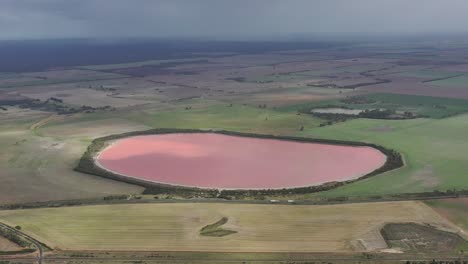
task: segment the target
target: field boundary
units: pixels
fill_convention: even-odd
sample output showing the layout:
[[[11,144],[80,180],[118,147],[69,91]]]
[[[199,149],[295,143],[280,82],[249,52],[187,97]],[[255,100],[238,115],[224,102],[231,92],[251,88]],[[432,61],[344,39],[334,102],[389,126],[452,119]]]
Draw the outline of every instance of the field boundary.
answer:
[[[98,198],[67,200],[60,200],[0,205],[0,210],[15,210],[28,209],[49,208],[70,207],[94,205],[129,204],[139,204],[152,203],[156,204],[173,203],[218,203],[241,204],[272,204],[272,202],[267,200],[230,200],[223,198],[176,199],[139,199],[139,197],[130,195],[116,195],[114,196],[107,196]],[[446,192],[437,191],[422,193],[409,193],[384,196],[351,197],[344,199],[344,197],[321,198],[317,200],[295,200],[291,203],[286,200],[279,200],[273,204],[282,205],[327,205],[342,204],[380,202],[415,201],[421,201],[459,198],[468,197],[468,190],[452,191],[450,190]]]
[[[202,197],[209,198],[232,196],[240,195],[242,196],[286,194],[294,193],[298,194],[318,192],[332,189],[347,184],[374,176],[392,170],[399,168],[404,166],[404,162],[401,154],[392,149],[388,149],[382,146],[374,144],[354,141],[350,141],[323,139],[300,137],[281,136],[262,134],[245,133],[222,130],[179,129],[168,128],[164,128],[141,131],[137,131],[107,136],[94,139],[83,155],[74,170],[80,172],[90,174],[141,186],[146,188],[144,194],[152,194],[164,192],[177,194],[184,193],[192,193]],[[146,135],[173,134],[175,133],[213,133],[234,136],[292,141],[296,142],[330,144],[334,145],[355,146],[372,147],[382,152],[387,158],[385,163],[379,168],[359,178],[349,180],[340,182],[332,182],[314,186],[293,188],[277,189],[241,190],[230,190],[208,189],[171,185],[133,178],[118,174],[104,169],[97,164],[96,159],[97,155],[112,141],[128,137]]]
[[[43,243],[28,235],[20,231],[16,228],[14,228],[4,223],[0,222],[0,228],[5,230],[14,235],[15,239],[14,243],[18,243],[25,248],[23,250],[10,252],[5,252],[5,254],[0,254],[1,255],[20,255],[32,253],[37,251],[37,260],[38,264],[41,264],[42,262],[44,251],[51,251],[52,249]]]

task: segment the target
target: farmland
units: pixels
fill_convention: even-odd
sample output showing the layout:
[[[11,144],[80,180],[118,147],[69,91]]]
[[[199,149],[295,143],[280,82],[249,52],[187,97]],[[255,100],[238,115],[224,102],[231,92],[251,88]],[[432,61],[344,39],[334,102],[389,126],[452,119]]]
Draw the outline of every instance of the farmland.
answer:
[[[312,195],[329,197],[334,196],[390,194],[466,188],[468,183],[460,178],[466,170],[463,153],[466,144],[464,138],[466,132],[466,101],[462,99],[389,93],[367,93],[371,86],[354,89],[347,89],[307,86],[300,79],[296,85],[288,84],[279,89],[276,83],[236,85],[234,81],[218,80],[211,72],[217,72],[222,76],[232,74],[231,70],[205,69],[206,65],[200,63],[173,66],[182,70],[204,68],[195,85],[187,86],[193,77],[189,75],[177,75],[177,79],[167,75],[157,75],[159,84],[150,82],[153,76],[103,81],[90,81],[74,84],[29,86],[18,89],[22,96],[43,100],[51,97],[60,98],[66,105],[77,106],[84,104],[96,107],[109,105],[116,110],[60,115],[38,127],[32,126],[54,114],[35,109],[18,109],[13,106],[7,106],[8,111],[2,111],[2,138],[8,150],[2,155],[3,193],[3,203],[98,197],[103,195],[139,192],[140,188],[71,171],[83,151],[93,138],[130,131],[152,128],[180,128],[219,129],[263,134],[284,135],[362,141],[378,144],[401,152],[405,158],[406,166],[396,171],[331,191]],[[426,118],[403,120],[381,120],[361,118],[324,126],[329,120],[297,111],[306,108],[322,107],[332,105],[355,109],[384,108],[402,112],[408,111]],[[277,64],[274,69],[268,66],[254,67],[248,74],[285,71],[289,72],[322,67],[329,68],[338,67],[335,71],[350,74],[369,70],[373,64],[362,58],[363,62],[344,61],[327,64],[290,62]],[[276,56],[239,56],[238,60],[255,66],[255,61],[284,59]],[[78,180],[91,183],[97,189],[76,187],[69,188]],[[60,186],[53,193],[41,191],[52,181]],[[29,153],[40,151],[42,145],[48,155],[28,157]],[[366,98],[367,104],[348,103],[350,98]],[[18,183],[30,181],[30,175],[37,175],[33,185]],[[17,191],[26,193],[20,199],[9,194]],[[211,59],[218,63],[227,64],[223,57]],[[16,175],[15,184],[6,175]],[[212,87],[223,83],[223,89]],[[371,73],[384,74],[386,70]],[[70,76],[75,71],[67,71]],[[50,79],[55,76],[49,72]],[[236,74],[243,74],[243,69]]]
[[[21,225],[25,232],[54,248],[81,250],[137,250],[174,251],[273,252],[348,252],[374,251],[387,248],[378,230],[386,222],[411,221],[430,224],[456,232],[457,228],[420,202],[399,202],[397,203],[379,203],[323,206],[255,205],[241,204],[194,204],[190,203],[164,204],[95,206],[4,211],[0,211],[0,220],[12,225]],[[201,236],[199,232],[202,227],[217,221],[223,217],[227,217],[228,221],[222,228],[238,232],[224,237]]]
[[[373,195],[395,193],[404,190],[403,192],[419,192],[437,189],[460,189],[467,188],[468,183],[464,178],[467,167],[464,161],[466,145],[465,134],[467,130],[468,114],[439,120],[428,119],[400,120],[394,120],[382,122],[374,119],[357,119],[318,129],[306,131],[302,134],[316,137],[335,138],[376,143],[385,146],[391,146],[402,153],[406,161],[406,166],[400,170],[390,172],[362,181],[358,184],[351,184],[320,195],[360,195],[364,194]]]
[[[467,45],[462,43],[433,43],[435,49],[427,48],[428,43],[384,44],[348,43],[307,45],[303,43],[292,48],[272,45],[269,49],[233,50],[221,47],[216,53],[211,46],[192,51],[155,57],[122,58],[118,53],[111,59],[100,61],[63,62],[53,67],[46,60],[38,64],[12,64],[12,70],[0,74],[0,206],[6,210],[0,210],[0,222],[15,227],[55,249],[46,256],[47,263],[86,263],[96,256],[95,263],[162,262],[195,258],[201,261],[240,263],[244,260],[286,263],[291,259],[305,262],[316,259],[370,261],[374,258],[406,260],[435,252],[432,241],[444,237],[443,255],[454,256],[467,248],[455,233],[466,239],[467,221],[466,195],[468,189],[467,172],[468,126]],[[257,190],[185,190],[173,186],[137,184],[88,171],[84,173],[77,170],[80,159],[94,140],[108,136],[116,138],[123,133],[138,135],[144,131],[177,131],[177,128],[201,132],[242,133],[258,137],[295,137],[298,141],[349,142],[369,146],[379,146],[403,158],[401,165],[355,181],[338,182],[323,171],[342,168],[352,154],[347,154],[314,176],[327,178],[319,182],[326,184],[295,189]],[[305,175],[313,171],[282,164],[287,158],[317,168],[322,164],[302,161],[314,155],[272,148],[262,148],[252,143],[244,145],[237,143],[226,149],[219,145],[220,150],[231,155],[237,149],[249,154],[238,155],[246,162],[284,175],[282,188],[292,182],[293,169]],[[260,187],[275,173],[250,175],[245,171],[241,174]],[[194,172],[203,175],[206,166],[186,167],[179,165],[185,177],[194,180]],[[0,252],[15,250],[15,245],[0,236]],[[137,165],[153,173],[161,172],[162,165],[171,163],[165,159],[164,164],[153,162],[158,166]],[[385,226],[395,236],[387,243],[380,233]],[[185,149],[179,153],[168,147],[169,156],[191,154]],[[232,173],[235,164],[222,165]],[[274,155],[270,164],[260,159]],[[210,139],[202,145],[218,141]]]
[[[464,198],[454,199],[432,200],[426,202],[426,203],[448,219],[468,231],[468,210],[466,210],[467,206],[468,199]]]

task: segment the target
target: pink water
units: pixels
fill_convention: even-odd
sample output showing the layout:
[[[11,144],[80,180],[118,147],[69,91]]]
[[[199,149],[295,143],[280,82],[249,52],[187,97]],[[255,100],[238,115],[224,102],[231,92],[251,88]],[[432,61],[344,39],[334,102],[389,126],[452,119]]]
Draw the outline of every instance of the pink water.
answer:
[[[344,181],[362,176],[382,166],[386,160],[386,156],[376,149],[369,147],[356,147],[309,143],[302,143],[290,141],[232,136],[210,133],[189,133],[185,134],[168,134],[131,137],[119,140],[102,151],[97,160],[99,165],[106,169],[122,175],[159,183],[197,187],[231,189],[271,189],[311,186],[334,181]]]

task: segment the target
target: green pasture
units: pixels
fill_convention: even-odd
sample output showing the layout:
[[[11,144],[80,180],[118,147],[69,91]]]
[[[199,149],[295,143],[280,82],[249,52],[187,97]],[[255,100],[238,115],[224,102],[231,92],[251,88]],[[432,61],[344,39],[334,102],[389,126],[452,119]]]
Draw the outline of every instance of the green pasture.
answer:
[[[224,103],[213,101],[194,100],[176,104],[173,108],[156,110],[149,108],[136,111],[120,112],[105,115],[105,119],[111,115],[153,128],[176,128],[221,129],[234,131],[319,138],[338,139],[373,143],[397,150],[403,154],[406,162],[405,167],[360,181],[324,193],[310,194],[314,196],[364,196],[440,190],[468,188],[466,177],[468,170],[466,158],[468,127],[468,114],[459,115],[442,119],[421,118],[408,120],[355,119],[323,127],[318,127],[323,120],[304,114],[298,115],[294,108],[282,108],[274,109]],[[390,95],[373,95],[373,98],[386,100],[404,105],[413,105],[421,108],[422,113],[431,114],[436,117],[440,114],[435,109],[433,114],[426,108],[419,105],[442,103],[447,104],[450,109],[463,109],[462,100],[431,98],[433,97],[402,97]],[[83,120],[75,119],[50,124],[40,129],[46,136],[48,128],[67,124],[80,128],[81,121],[86,120],[86,125],[91,127],[93,122],[99,123],[104,116],[97,114],[82,115]]]
[[[317,127],[323,120],[307,115],[299,115],[295,112],[282,112],[267,108],[260,108],[251,106],[234,104],[232,106],[226,103],[206,106],[195,104],[186,104],[169,111],[153,112],[154,113],[143,112],[129,113],[124,117],[150,127],[159,128],[187,128],[210,129],[219,129],[248,132],[257,132],[283,135],[296,133],[302,126]],[[185,107],[193,107],[188,109]]]
[[[468,183],[466,179],[468,168],[466,160],[466,152],[468,145],[466,138],[468,131],[468,115],[461,115],[455,117],[437,120],[431,119],[393,120],[357,119],[329,126],[318,128],[306,129],[298,134],[302,136],[360,141],[378,144],[394,149],[403,154],[406,163],[405,167],[350,184],[330,191],[312,195],[337,196],[347,196],[378,195],[453,189],[468,189]]]
[[[320,101],[298,105],[282,107],[281,110],[287,111],[304,109],[308,109],[333,106],[334,107],[342,107],[354,109],[387,109],[399,111],[408,111],[422,116],[426,116],[432,118],[442,118],[468,112],[468,100],[414,95],[388,94],[370,94],[359,96],[359,98],[369,99],[369,103],[359,104],[348,103],[345,101],[338,99]]]
[[[445,215],[453,222],[468,231],[468,198],[459,199],[455,199],[433,200],[425,202],[430,206],[434,208],[438,211]]]

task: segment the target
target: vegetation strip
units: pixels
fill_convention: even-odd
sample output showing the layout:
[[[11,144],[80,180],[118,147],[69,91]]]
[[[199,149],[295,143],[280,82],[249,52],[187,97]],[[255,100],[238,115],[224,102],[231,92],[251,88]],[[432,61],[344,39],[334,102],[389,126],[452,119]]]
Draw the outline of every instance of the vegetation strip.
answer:
[[[271,201],[263,199],[234,200],[223,197],[204,199],[206,198],[195,199],[189,195],[194,193],[189,193],[183,197],[176,199],[172,198],[160,199],[142,199],[138,196],[133,197],[130,195],[115,195],[92,199],[60,200],[55,201],[37,202],[0,205],[0,210],[14,210],[40,208],[53,208],[77,206],[117,204],[135,204],[154,203],[158,204],[171,203],[218,203],[220,202],[232,204],[240,203],[245,204],[271,204]],[[315,199],[297,200],[290,202],[283,200],[278,200],[277,204],[300,205],[327,205],[336,204],[359,203],[384,202],[429,200],[430,201],[455,198],[468,197],[468,190],[455,191],[449,190],[447,192],[435,191],[431,192],[398,194],[385,196],[378,195],[361,197],[319,197]]]
[[[438,78],[431,79],[422,81],[422,83],[426,83],[438,81],[445,80],[458,77],[465,75],[464,73],[462,74],[452,75],[450,76]]]
[[[201,229],[200,231],[200,235],[205,236],[221,237],[229,235],[235,233],[237,233],[237,231],[230,230],[221,228],[221,226],[222,226],[228,222],[228,218],[226,217],[222,217],[221,219],[214,223],[206,226]]]
[[[171,193],[196,193],[202,197],[218,197],[241,196],[250,195],[257,191],[247,190],[229,190],[205,189],[175,186],[137,179],[127,177],[110,172],[98,166],[95,162],[95,157],[107,146],[110,141],[127,137],[142,135],[169,134],[170,133],[216,133],[226,135],[267,139],[285,140],[308,143],[316,143],[351,146],[363,146],[372,147],[380,151],[387,156],[387,160],[383,166],[357,179],[340,182],[336,182],[326,183],[322,185],[287,189],[263,190],[257,190],[264,195],[297,193],[296,194],[317,192],[327,190],[379,174],[402,167],[404,164],[402,157],[397,151],[374,144],[351,141],[336,140],[281,136],[247,133],[236,132],[221,130],[176,129],[151,129],[151,130],[131,132],[103,137],[95,139],[88,148],[80,160],[75,170],[81,172],[139,185],[147,188],[146,193],[152,193],[164,191]]]

